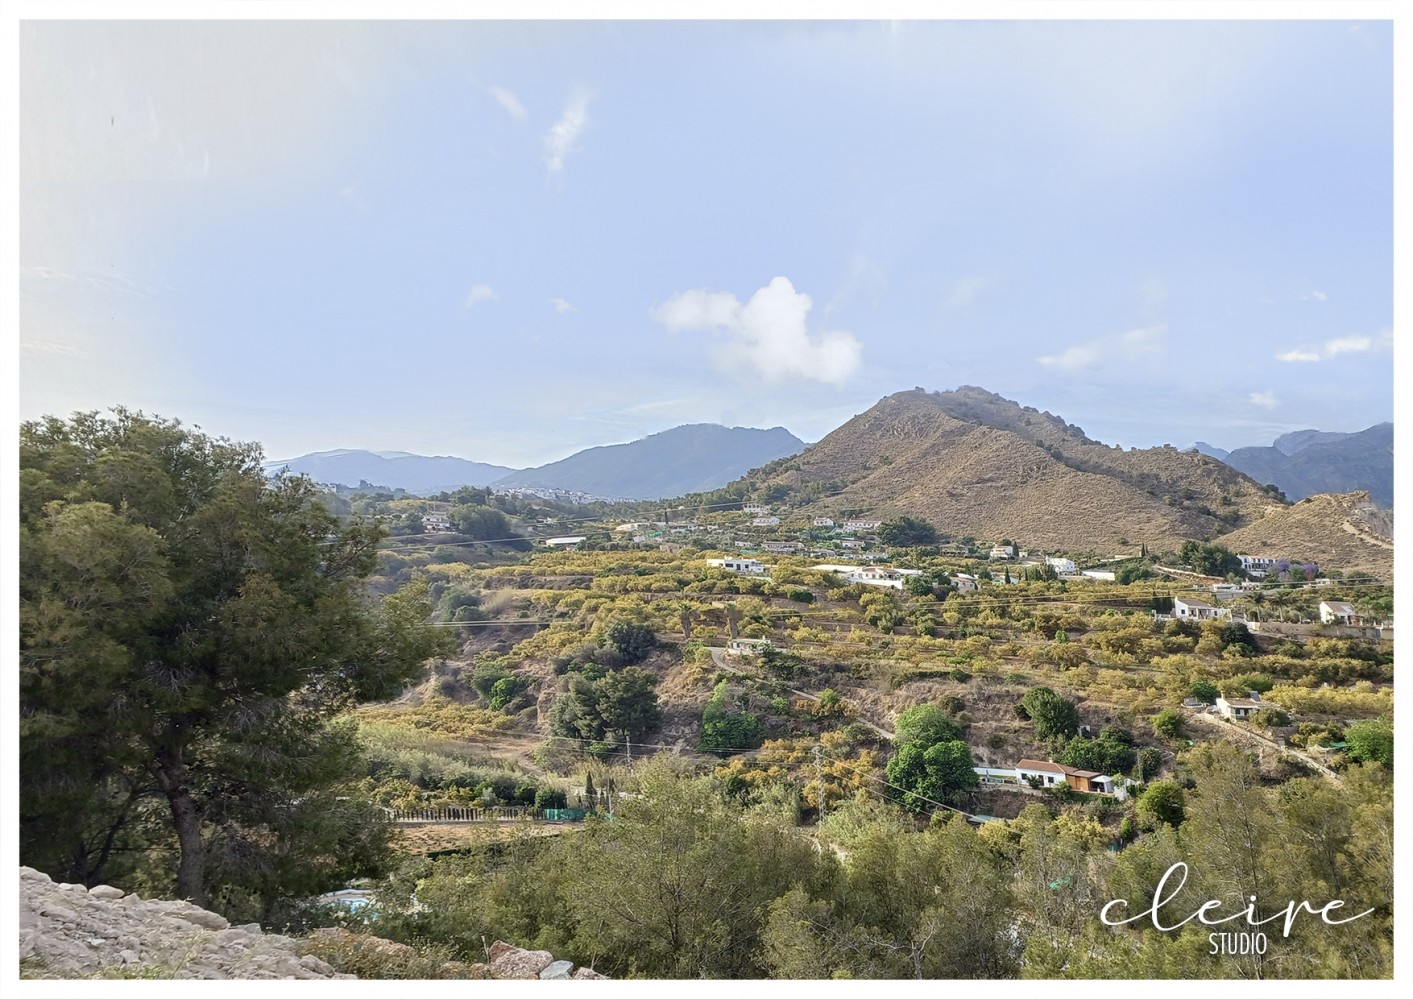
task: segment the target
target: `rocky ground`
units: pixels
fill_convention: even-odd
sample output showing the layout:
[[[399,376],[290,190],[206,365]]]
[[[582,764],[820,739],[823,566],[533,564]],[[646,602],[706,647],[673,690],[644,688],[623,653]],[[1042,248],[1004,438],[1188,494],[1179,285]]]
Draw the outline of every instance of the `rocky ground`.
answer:
[[[312,942],[337,943],[318,935],[356,937],[343,930],[321,930],[307,942],[262,931],[257,923],[232,927],[224,917],[186,902],[143,899],[110,886],[59,885],[38,870],[19,868],[19,951],[21,977],[61,979],[123,978],[146,979],[349,979],[319,957],[300,953]],[[575,969],[570,961],[558,961],[547,951],[528,951],[497,941],[490,949],[487,962],[441,969],[444,977],[527,979],[603,978],[588,968]],[[411,949],[395,942],[357,936],[359,947],[376,946],[392,957]]]

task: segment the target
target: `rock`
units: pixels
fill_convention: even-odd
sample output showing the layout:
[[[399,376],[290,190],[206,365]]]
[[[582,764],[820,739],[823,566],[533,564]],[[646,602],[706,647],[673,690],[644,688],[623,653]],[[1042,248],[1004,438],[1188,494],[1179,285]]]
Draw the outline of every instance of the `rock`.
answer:
[[[491,961],[492,970],[500,977],[518,979],[537,979],[540,972],[554,961],[553,955],[547,951],[530,951],[517,948],[510,948]]]
[[[49,903],[40,909],[40,914],[61,922],[73,922],[77,920],[77,915],[73,910]]]
[[[261,924],[257,922],[253,922],[245,924],[240,924],[234,928],[241,930],[247,933],[258,935],[262,934],[263,930]]]
[[[122,890],[112,886],[106,885],[98,885],[88,890],[88,894],[92,898],[107,899],[121,899],[125,894]]]
[[[325,976],[330,976],[334,974],[334,969],[321,959],[311,954],[303,956],[299,961],[300,965],[308,970],[313,971]]]
[[[570,978],[578,980],[607,980],[608,976],[603,975],[590,968],[585,967],[581,967],[574,971]]]
[[[573,962],[565,960],[558,960],[552,962],[539,973],[539,979],[548,980],[569,979],[574,967]]]
[[[119,952],[119,958],[124,965],[136,963],[138,959],[138,955],[133,951],[129,949],[124,949]]]
[[[171,915],[207,929],[216,930],[222,930],[228,928],[230,924],[225,918],[216,913],[192,905],[188,905],[171,913]]]
[[[488,953],[488,962],[494,962],[502,955],[510,951],[520,950],[509,943],[500,940],[496,940],[491,946]],[[321,930],[320,933],[325,932]]]

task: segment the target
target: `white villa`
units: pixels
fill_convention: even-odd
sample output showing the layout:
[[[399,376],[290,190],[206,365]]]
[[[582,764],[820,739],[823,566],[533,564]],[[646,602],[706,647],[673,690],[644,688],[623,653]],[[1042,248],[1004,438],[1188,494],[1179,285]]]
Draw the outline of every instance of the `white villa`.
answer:
[[[816,517],[813,521],[813,526],[818,527],[835,527],[834,522],[831,518],[825,517]]]
[[[1248,555],[1238,555],[1243,571],[1253,578],[1261,578],[1268,574],[1275,566],[1277,559],[1270,556]]]
[[[759,527],[764,526],[778,526],[780,523],[780,518],[775,516],[758,516],[752,519],[751,525]]]
[[[1058,574],[1073,574],[1078,570],[1075,562],[1069,558],[1057,557],[1046,557],[1045,564],[1053,568]]]
[[[753,559],[728,557],[707,559],[707,564],[741,574],[756,575],[765,574],[769,568],[762,563]]]
[[[1340,601],[1321,601],[1319,605],[1320,621],[1326,624],[1334,624],[1353,625],[1357,620],[1359,615],[1350,602]]]
[[[429,512],[421,514],[421,521],[423,530],[430,533],[435,532],[446,532],[451,530],[451,524],[447,514],[438,512]]]
[[[1231,609],[1215,607],[1209,604],[1190,598],[1174,598],[1172,617],[1177,619],[1186,620],[1213,620],[1221,618],[1231,619]]]
[[[1246,720],[1252,713],[1265,707],[1257,692],[1251,690],[1249,698],[1236,698],[1228,699],[1224,696],[1219,696],[1216,701],[1216,706],[1223,717],[1232,720]]]

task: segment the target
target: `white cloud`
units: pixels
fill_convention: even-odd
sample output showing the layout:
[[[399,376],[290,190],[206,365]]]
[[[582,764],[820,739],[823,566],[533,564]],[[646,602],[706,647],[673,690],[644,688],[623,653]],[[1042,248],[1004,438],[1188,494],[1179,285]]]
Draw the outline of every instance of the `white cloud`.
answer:
[[[1166,323],[1103,336],[1068,348],[1057,354],[1038,357],[1036,362],[1063,371],[1075,371],[1097,367],[1116,361],[1130,364],[1161,359],[1165,352]]]
[[[490,90],[492,94],[505,111],[518,120],[526,119],[527,113],[525,108],[514,93],[506,88],[498,86],[491,86]]]
[[[551,174],[563,172],[566,156],[576,149],[576,144],[588,125],[587,107],[589,98],[587,94],[579,92],[570,99],[561,118],[545,133],[544,139],[546,164]]]
[[[948,309],[960,309],[972,304],[987,284],[986,279],[979,275],[971,275],[960,279],[952,284],[946,302]]]
[[[549,301],[557,313],[562,314],[572,313],[576,311],[575,307],[569,302],[563,298],[559,297],[552,297]]]
[[[1393,345],[1391,329],[1386,329],[1379,332],[1376,337],[1364,336],[1352,336],[1330,339],[1317,349],[1295,349],[1276,355],[1277,359],[1284,362],[1315,362],[1332,358],[1342,354],[1355,353],[1365,353],[1376,348],[1389,348]]]
[[[470,309],[482,301],[494,300],[498,298],[497,294],[488,284],[477,284],[469,290],[464,302],[463,308]]]
[[[1278,401],[1270,390],[1262,393],[1251,392],[1248,397],[1251,404],[1268,409],[1274,409],[1278,405]]]
[[[723,331],[728,335],[718,350],[717,364],[734,374],[753,373],[770,382],[799,378],[840,386],[854,374],[860,364],[862,345],[850,332],[832,330],[810,335],[805,321],[813,303],[809,295],[797,292],[786,277],[777,277],[743,304],[732,293],[695,290],[680,293],[650,310],[651,317],[672,332],[695,331]]]
[[[1366,352],[1372,347],[1372,340],[1368,337],[1346,337],[1326,341],[1324,347],[1325,357],[1332,357],[1342,353]]]
[[[1300,298],[1307,301],[1312,300],[1322,302],[1328,301],[1328,295],[1322,291],[1313,289],[1301,294]]]

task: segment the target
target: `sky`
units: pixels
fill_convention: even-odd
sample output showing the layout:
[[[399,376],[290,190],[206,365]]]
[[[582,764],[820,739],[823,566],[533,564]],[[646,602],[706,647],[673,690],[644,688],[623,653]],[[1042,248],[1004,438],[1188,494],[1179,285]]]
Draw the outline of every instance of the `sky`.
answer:
[[[812,442],[894,391],[976,385],[1061,416],[1107,444],[1253,446],[1297,428],[1354,431],[1393,417],[1393,29],[1382,21],[1014,21],[849,22],[455,21],[30,21],[19,24],[19,417],[128,406],[262,445],[271,459],[342,447],[443,454],[523,468],[688,423],[783,427]]]

